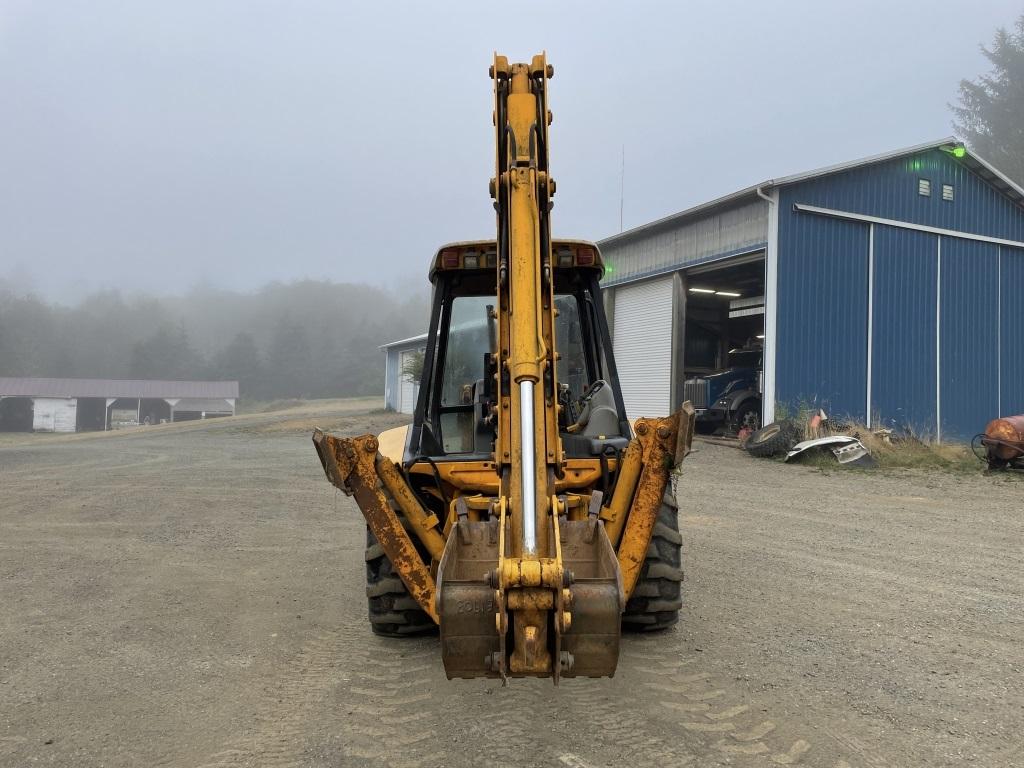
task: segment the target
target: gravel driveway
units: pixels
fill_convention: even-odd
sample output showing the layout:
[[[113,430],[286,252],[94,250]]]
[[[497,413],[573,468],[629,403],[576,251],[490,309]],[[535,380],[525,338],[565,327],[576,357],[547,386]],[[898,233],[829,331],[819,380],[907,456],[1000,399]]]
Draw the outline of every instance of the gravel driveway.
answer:
[[[685,543],[685,609],[679,628],[653,636],[626,637],[617,675],[612,680],[512,681],[507,689],[492,681],[445,681],[434,637],[403,641],[374,638],[368,630],[363,593],[363,522],[353,503],[325,482],[308,436],[315,424],[346,434],[378,431],[403,422],[366,400],[317,403],[282,412],[105,434],[0,436],[0,765],[121,766],[668,766],[766,765],[851,766],[1024,765],[1024,482],[1019,478],[922,472],[827,471],[754,460],[731,448],[701,443],[687,462],[678,490]]]

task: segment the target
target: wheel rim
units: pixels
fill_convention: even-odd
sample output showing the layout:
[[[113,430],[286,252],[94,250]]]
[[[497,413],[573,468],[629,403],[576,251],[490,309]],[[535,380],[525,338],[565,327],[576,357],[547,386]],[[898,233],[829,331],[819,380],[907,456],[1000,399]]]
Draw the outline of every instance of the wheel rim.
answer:
[[[744,414],[740,424],[740,428],[748,428],[755,431],[760,429],[760,416],[756,410],[749,410]]]

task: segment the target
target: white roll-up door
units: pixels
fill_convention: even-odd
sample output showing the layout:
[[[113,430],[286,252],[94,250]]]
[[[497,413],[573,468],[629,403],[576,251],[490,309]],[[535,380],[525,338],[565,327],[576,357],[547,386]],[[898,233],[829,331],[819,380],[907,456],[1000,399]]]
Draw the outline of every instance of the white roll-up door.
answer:
[[[672,278],[668,277],[615,287],[614,295],[614,354],[628,418],[632,420],[641,417],[658,417],[670,414],[671,355],[672,343]]]
[[[418,383],[411,380],[402,373],[407,369],[407,364],[416,353],[415,349],[401,352],[399,364],[399,405],[398,409],[400,413],[413,414],[415,406],[418,388]]]

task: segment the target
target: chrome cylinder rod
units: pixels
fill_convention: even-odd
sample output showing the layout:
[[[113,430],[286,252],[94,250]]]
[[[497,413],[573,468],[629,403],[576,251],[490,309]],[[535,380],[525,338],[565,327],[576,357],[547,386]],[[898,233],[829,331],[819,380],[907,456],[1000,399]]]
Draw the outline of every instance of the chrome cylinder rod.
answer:
[[[535,447],[534,438],[534,381],[524,380],[519,383],[520,397],[521,494],[522,505],[523,555],[536,555],[537,546],[536,537]]]

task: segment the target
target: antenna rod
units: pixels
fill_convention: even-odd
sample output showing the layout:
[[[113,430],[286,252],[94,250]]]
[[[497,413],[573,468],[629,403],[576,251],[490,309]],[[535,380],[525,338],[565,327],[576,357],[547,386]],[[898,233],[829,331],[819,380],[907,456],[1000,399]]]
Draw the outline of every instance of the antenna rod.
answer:
[[[625,162],[625,148],[623,143],[622,148],[620,181],[620,233],[624,230],[623,223],[624,197],[624,184]]]

